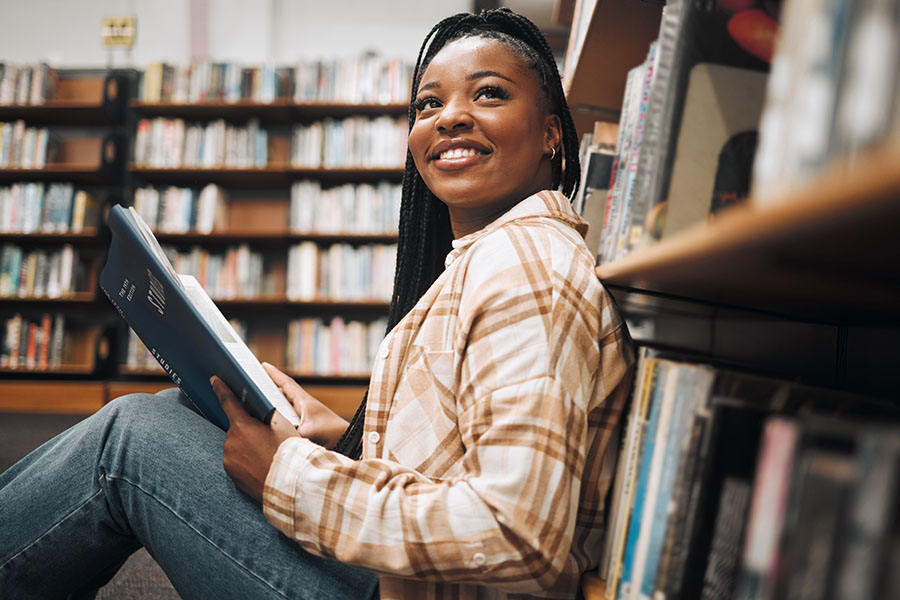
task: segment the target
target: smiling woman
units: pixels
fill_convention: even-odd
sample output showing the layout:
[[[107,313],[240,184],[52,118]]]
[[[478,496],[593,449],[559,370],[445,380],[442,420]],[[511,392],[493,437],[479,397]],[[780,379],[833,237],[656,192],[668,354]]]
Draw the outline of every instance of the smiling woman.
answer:
[[[409,148],[404,177],[397,264],[388,330],[373,367],[368,393],[349,425],[271,365],[266,369],[302,417],[297,430],[276,415],[268,426],[251,418],[224,383],[214,376],[211,382],[231,423],[227,435],[192,412],[177,391],[120,398],[0,475],[0,588],[16,597],[50,597],[97,588],[137,546],[145,545],[184,597],[207,598],[460,598],[576,598],[581,574],[597,565],[606,495],[614,462],[609,450],[629,386],[633,357],[628,334],[611,300],[594,274],[594,258],[584,242],[587,225],[569,206],[579,178],[577,141],[552,54],[534,24],[504,9],[446,18],[429,33],[419,54],[411,92]]]

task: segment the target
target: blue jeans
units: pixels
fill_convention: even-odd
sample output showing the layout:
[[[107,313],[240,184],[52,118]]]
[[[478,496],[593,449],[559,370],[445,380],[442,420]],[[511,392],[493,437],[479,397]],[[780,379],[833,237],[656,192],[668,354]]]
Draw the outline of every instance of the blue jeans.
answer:
[[[120,398],[74,427],[51,440],[0,475],[0,598],[89,598],[110,579],[131,553],[143,545],[161,566],[184,599],[241,598],[371,598],[377,591],[377,577],[372,573],[312,555],[267,523],[260,506],[238,491],[221,466],[224,433],[190,409],[177,389],[154,394],[136,394]]]

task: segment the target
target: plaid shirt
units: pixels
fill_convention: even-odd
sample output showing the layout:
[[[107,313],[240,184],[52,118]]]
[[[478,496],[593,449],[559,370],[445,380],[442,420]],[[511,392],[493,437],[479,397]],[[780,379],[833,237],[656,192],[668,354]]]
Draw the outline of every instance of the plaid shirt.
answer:
[[[628,391],[633,357],[627,330],[594,273],[594,258],[582,239],[587,228],[561,193],[547,191],[528,197],[484,229],[454,241],[444,271],[407,316],[384,338],[371,376],[361,460],[353,461],[299,437],[285,441],[279,449],[265,483],[264,510],[269,521],[307,550],[380,573],[381,598],[575,598],[581,573],[597,564],[602,537],[604,499],[612,474],[615,449],[609,446]]]

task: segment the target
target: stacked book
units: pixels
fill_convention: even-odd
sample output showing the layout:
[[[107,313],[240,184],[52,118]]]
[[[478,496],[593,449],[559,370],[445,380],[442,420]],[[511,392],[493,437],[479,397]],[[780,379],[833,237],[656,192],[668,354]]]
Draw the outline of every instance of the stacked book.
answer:
[[[371,244],[354,247],[348,244],[333,244],[323,248],[310,240],[291,246],[288,255],[286,295],[291,301],[311,301],[320,300],[389,302],[392,292],[397,245]]]
[[[341,119],[326,119],[306,124],[298,124],[293,128],[291,163],[296,168],[402,168],[405,160],[408,128],[406,119],[383,116],[374,118],[352,117]]]
[[[98,204],[94,198],[84,190],[76,190],[72,184],[57,183],[47,186],[43,183],[33,182],[16,184],[6,187],[0,187],[0,232],[11,233],[78,233],[96,228],[99,215]]]
[[[13,168],[40,169],[56,159],[59,148],[59,138],[45,127],[27,127],[23,120],[0,123],[0,168]]]
[[[141,76],[139,96],[144,103],[195,103],[214,102],[231,103],[244,102],[269,103],[279,99],[292,99],[298,103],[364,103],[383,104],[407,103],[411,78],[411,66],[403,61],[385,59],[369,52],[363,56],[328,60],[301,60],[294,66],[259,65],[246,66],[233,62],[214,62],[206,61],[177,65],[160,62],[151,62]]]
[[[231,62],[211,62],[206,61],[189,64],[175,65],[160,62],[151,62],[141,76],[139,95],[141,101],[147,103],[161,103],[192,104],[208,102],[236,103],[241,101],[263,103],[269,103],[278,98],[290,98],[293,93],[293,70],[287,67],[263,66],[244,66]]]
[[[155,168],[264,168],[268,161],[268,132],[260,128],[258,119],[250,119],[246,126],[235,126],[220,119],[204,124],[188,124],[182,119],[159,118],[141,119],[138,124],[134,150],[134,161],[137,166]]]
[[[65,317],[58,313],[54,315],[44,314],[38,319],[23,318],[19,313],[6,320],[0,351],[0,369],[23,369],[46,370],[60,367],[63,361],[65,341]]]
[[[44,62],[34,65],[18,65],[0,62],[0,105],[18,104],[23,105],[29,104],[34,105],[43,103],[54,98],[59,79],[57,71]]]
[[[387,323],[386,319],[378,319],[367,323],[353,320],[345,322],[341,317],[335,317],[329,321],[318,318],[308,318],[294,319],[289,323],[286,356],[286,368],[300,375],[337,376],[366,376],[370,371],[379,345],[385,333]]]
[[[251,250],[247,244],[236,246],[230,246],[222,254],[215,254],[199,247],[194,247],[188,252],[181,252],[170,246],[162,248],[177,273],[194,277],[212,299],[251,299],[274,295],[273,285],[264,267],[264,260],[262,254]]]
[[[782,17],[782,27],[766,91],[765,107],[759,130],[759,142],[753,174],[753,197],[759,203],[769,202],[794,186],[807,182],[834,161],[852,162],[863,156],[865,151],[887,141],[900,139],[900,14],[900,2],[896,0],[856,0],[852,2],[786,2]]]
[[[71,244],[66,244],[56,251],[38,250],[26,250],[19,246],[5,243],[0,250],[0,297],[22,297],[31,298],[42,297],[59,298],[73,293],[80,288],[84,274],[84,268],[79,262],[77,253]]]
[[[327,60],[300,60],[295,69],[294,101],[298,103],[368,103],[377,104],[408,103],[412,69],[408,63],[396,59],[388,60],[371,53],[357,58],[347,58]]]
[[[221,188],[215,184],[208,184],[200,190],[172,186],[162,189],[151,187],[138,188],[135,192],[133,207],[152,230],[165,233],[185,233],[193,231],[204,234],[224,229],[226,225],[226,202]]]
[[[292,184],[289,222],[291,231],[298,233],[359,234],[396,234],[398,230],[399,211],[401,196],[401,185],[384,182],[377,184],[349,184],[323,189],[319,181],[303,180]]]
[[[624,424],[610,503],[609,521],[599,573],[606,580],[608,597],[623,600],[645,598],[786,598],[801,590],[834,590],[838,598],[889,598],[900,593],[896,576],[889,584],[891,547],[896,548],[900,508],[900,433],[898,407],[835,392],[668,359],[643,348],[640,354],[633,399]],[[893,592],[878,596],[873,591],[893,584]],[[797,597],[826,597],[812,592]],[[852,409],[859,422],[845,416]]]

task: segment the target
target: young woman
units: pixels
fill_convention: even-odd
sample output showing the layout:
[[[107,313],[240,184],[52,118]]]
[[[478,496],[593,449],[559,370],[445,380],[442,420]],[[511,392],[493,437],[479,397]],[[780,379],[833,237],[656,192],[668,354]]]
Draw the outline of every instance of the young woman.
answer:
[[[184,598],[429,598],[576,597],[580,574],[596,564],[602,530],[603,503],[613,469],[609,445],[628,387],[632,358],[627,331],[593,272],[594,258],[582,240],[587,226],[572,210],[565,194],[575,194],[578,178],[577,140],[551,52],[533,23],[505,9],[475,15],[461,14],[442,21],[427,36],[417,62],[412,89],[409,143],[400,220],[400,239],[389,332],[381,346],[364,403],[349,425],[270,365],[266,368],[303,417],[297,431],[276,415],[269,426],[251,419],[220,379],[210,380],[232,424],[226,435],[187,408],[178,392],[123,397],[36,451],[0,477],[0,589],[11,598],[57,597],[102,585],[137,547],[146,546]]]

